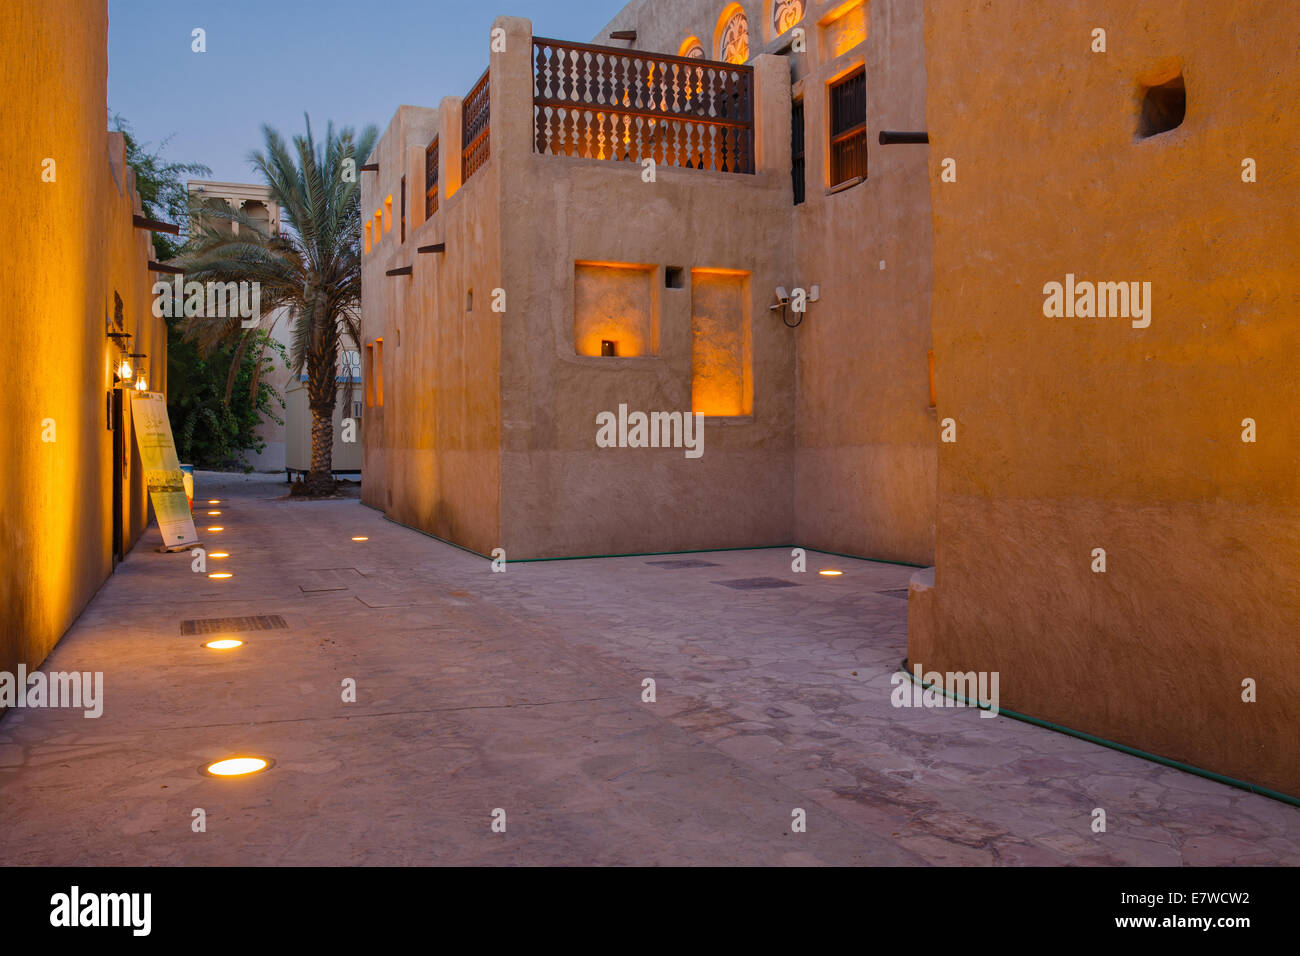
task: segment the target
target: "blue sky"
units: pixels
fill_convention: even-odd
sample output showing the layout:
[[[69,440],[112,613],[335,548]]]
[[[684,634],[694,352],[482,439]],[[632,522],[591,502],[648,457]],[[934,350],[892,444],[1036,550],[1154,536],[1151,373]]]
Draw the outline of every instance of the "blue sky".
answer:
[[[261,126],[266,122],[288,137],[304,130],[303,112],[310,113],[314,130],[323,130],[327,120],[359,129],[373,122],[381,131],[400,104],[436,106],[443,95],[464,95],[487,66],[490,24],[501,14],[531,18],[536,35],[587,41],[624,5],[625,0],[324,0],[109,0],[109,114],[120,113],[151,150],[170,136],[164,155],[168,160],[206,163],[218,181],[258,181],[246,159],[250,150],[262,147]],[[206,53],[191,52],[191,31],[198,26],[206,30]]]

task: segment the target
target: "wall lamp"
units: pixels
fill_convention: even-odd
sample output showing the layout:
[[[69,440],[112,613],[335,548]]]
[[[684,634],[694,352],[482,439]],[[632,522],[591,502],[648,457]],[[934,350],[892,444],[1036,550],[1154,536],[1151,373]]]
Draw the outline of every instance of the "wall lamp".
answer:
[[[138,360],[135,364],[135,368],[136,380],[134,384],[135,391],[143,392],[148,390],[148,383],[145,368],[145,361],[148,357],[146,353],[131,353],[129,358]],[[130,376],[129,363],[124,361],[123,365],[128,368],[128,374],[122,377],[124,381],[129,380]]]
[[[133,376],[133,370],[130,360],[130,355],[127,351],[130,347],[130,342],[133,336],[129,333],[122,331],[110,331],[106,333],[107,337],[113,340],[120,353],[120,360],[114,367],[114,374],[118,380],[117,385],[128,380]]]

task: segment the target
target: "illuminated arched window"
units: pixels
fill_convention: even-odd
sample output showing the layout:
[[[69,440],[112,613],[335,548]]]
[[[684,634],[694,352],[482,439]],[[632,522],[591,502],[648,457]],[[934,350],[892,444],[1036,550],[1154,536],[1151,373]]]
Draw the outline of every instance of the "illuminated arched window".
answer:
[[[749,32],[747,18],[739,4],[733,3],[722,15],[716,43],[717,59],[734,64],[745,64],[749,58]]]
[[[796,25],[803,18],[805,5],[804,0],[772,0],[772,37],[779,37]]]
[[[702,43],[697,37],[692,36],[683,41],[679,49],[679,56],[693,58],[706,59],[706,53]]]

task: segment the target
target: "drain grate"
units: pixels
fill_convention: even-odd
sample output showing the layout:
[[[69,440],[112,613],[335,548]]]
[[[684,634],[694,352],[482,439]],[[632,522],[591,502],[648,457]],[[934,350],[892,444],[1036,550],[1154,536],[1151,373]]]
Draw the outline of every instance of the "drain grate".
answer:
[[[260,616],[231,617],[184,620],[180,622],[181,635],[191,635],[231,631],[260,631],[278,629],[288,629],[285,620],[279,615],[264,615]]]
[[[709,567],[719,567],[720,565],[716,563],[708,561],[695,559],[678,559],[674,560],[650,561],[645,564],[670,569],[700,568]]]
[[[740,590],[755,590],[794,587],[801,586],[785,580],[767,577],[740,579],[728,581],[716,581],[712,583]]]

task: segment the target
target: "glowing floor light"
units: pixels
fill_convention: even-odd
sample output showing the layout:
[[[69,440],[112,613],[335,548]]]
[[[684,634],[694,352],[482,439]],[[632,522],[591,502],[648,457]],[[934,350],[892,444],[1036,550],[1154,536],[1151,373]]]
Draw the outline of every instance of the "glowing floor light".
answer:
[[[218,499],[209,499],[207,503],[210,505],[217,505],[222,502]]]
[[[369,540],[369,538],[364,536],[357,536],[352,538],[352,541],[357,542],[364,542]]]
[[[241,776],[255,773],[265,770],[269,765],[267,760],[255,757],[234,757],[215,762],[207,766],[206,771],[211,775],[223,777]]]
[[[209,526],[206,530],[213,533],[221,532],[225,530],[223,526]]]
[[[219,510],[210,510],[206,513],[210,516],[218,516],[223,513]]]
[[[207,642],[203,646],[209,649],[219,650],[232,649],[242,646],[243,642],[237,639],[230,638],[226,639],[219,639]]]
[[[228,572],[215,572],[208,575],[209,579],[228,579],[233,577],[233,574]]]
[[[212,552],[207,556],[214,559],[223,559],[229,557],[229,552],[219,551],[217,552]]]
[[[822,576],[833,577],[841,576],[844,572],[837,570],[826,569],[828,570],[821,570],[817,573]]]

